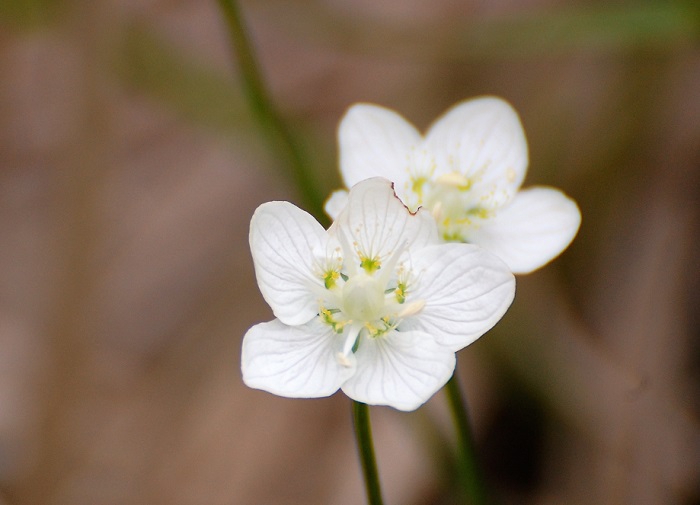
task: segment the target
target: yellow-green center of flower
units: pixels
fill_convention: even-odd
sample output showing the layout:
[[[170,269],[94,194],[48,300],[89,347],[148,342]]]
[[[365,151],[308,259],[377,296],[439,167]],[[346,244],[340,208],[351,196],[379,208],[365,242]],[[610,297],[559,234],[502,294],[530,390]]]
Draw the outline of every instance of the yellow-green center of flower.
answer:
[[[437,222],[439,231],[443,240],[449,241],[468,242],[470,233],[480,226],[480,221],[491,217],[491,211],[482,206],[482,202],[476,199],[472,191],[474,181],[458,172],[452,172],[439,177],[434,181],[426,184],[422,194],[421,202],[433,215]]]
[[[411,317],[421,312],[426,303],[421,299],[411,299],[413,291],[411,270],[398,261],[404,249],[403,246],[382,260],[358,252],[356,267],[346,274],[342,264],[320,271],[319,275],[323,282],[324,289],[320,296],[319,316],[322,322],[329,326],[337,335],[343,335],[344,343],[342,349],[337,354],[338,362],[344,366],[351,366],[351,356],[361,344],[363,338],[381,338],[389,332],[396,330],[404,318]]]
[[[342,310],[349,318],[355,321],[368,323],[380,319],[383,314],[385,303],[385,286],[376,278],[362,271],[357,274],[348,280],[343,287],[342,292]]]

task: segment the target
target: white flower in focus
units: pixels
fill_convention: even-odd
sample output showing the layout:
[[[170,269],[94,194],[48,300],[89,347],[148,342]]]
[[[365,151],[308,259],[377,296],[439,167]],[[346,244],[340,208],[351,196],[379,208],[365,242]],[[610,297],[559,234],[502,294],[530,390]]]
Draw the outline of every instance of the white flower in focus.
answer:
[[[242,355],[243,379],[248,386],[286,397],[326,397],[341,388],[348,396],[362,403],[391,406],[401,410],[415,410],[445,384],[454,371],[455,353],[478,338],[500,319],[514,298],[515,280],[505,264],[493,255],[469,244],[439,243],[435,222],[426,211],[409,212],[396,196],[389,181],[375,177],[354,186],[335,223],[326,231],[313,217],[288,202],[269,202],[258,207],[251,221],[250,244],[259,288],[277,319],[253,326],[244,337]]]
[[[437,222],[441,240],[472,243],[485,248],[502,258],[515,273],[528,273],[542,266],[557,256],[571,243],[579,228],[581,217],[577,204],[558,189],[538,186],[519,191],[528,166],[528,151],[524,132],[517,114],[509,104],[495,97],[483,97],[462,102],[451,109],[435,122],[424,137],[402,117],[389,109],[369,104],[358,104],[351,107],[341,121],[338,131],[341,173],[347,188],[366,178],[381,176],[394,182],[397,195],[412,211],[421,206],[429,210]],[[348,195],[345,191],[334,192],[326,205],[326,210],[333,218],[339,211]]]

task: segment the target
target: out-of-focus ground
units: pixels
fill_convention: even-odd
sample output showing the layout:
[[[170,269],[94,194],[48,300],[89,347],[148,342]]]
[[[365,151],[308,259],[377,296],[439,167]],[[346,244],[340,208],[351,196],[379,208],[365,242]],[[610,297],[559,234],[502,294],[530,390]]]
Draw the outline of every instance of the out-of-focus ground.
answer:
[[[219,504],[356,504],[364,501],[346,397],[292,401],[245,388],[240,377],[240,344],[247,327],[272,317],[257,290],[247,244],[248,221],[257,204],[277,198],[302,203],[280,161],[267,149],[246,107],[217,2],[31,0],[0,5],[0,505]],[[694,2],[410,1],[244,1],[243,8],[275,100],[304,145],[324,192],[338,186],[334,129],[347,106],[367,100],[397,109],[422,128],[456,101],[482,94],[502,95],[520,112],[528,137],[532,160],[526,183],[559,186],[579,202],[584,222],[575,243],[546,269],[519,278],[516,302],[498,328],[458,355],[462,381],[469,397],[485,471],[496,495],[506,504],[700,504],[700,262],[700,12]],[[441,393],[411,415],[375,407],[371,409],[382,482],[389,504],[453,504],[452,430]]]

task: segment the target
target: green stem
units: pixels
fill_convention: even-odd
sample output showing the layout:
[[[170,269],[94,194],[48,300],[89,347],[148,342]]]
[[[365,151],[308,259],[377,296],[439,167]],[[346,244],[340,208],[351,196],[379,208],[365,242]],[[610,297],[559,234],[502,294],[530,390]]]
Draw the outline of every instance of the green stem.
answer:
[[[447,383],[445,388],[454,423],[456,427],[459,451],[458,458],[458,466],[460,482],[469,504],[474,505],[485,505],[489,503],[484,483],[478,467],[475,445],[465,399],[461,391],[456,369],[455,373]]]
[[[275,154],[288,164],[291,174],[308,210],[319,219],[323,219],[323,196],[313,175],[308,169],[309,165],[296,138],[285,124],[269,96],[237,2],[233,0],[219,0],[230,34],[231,44],[236,57],[236,61],[241,77],[245,95],[253,114]]]
[[[373,446],[369,414],[369,407],[365,404],[353,400],[353,418],[356,438],[363,472],[368,501],[368,505],[382,505],[382,501],[379,478]]]

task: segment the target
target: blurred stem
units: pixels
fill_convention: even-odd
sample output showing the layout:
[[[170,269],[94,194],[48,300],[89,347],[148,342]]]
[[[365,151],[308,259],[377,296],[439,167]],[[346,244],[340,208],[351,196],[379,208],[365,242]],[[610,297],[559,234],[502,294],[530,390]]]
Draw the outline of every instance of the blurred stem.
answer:
[[[461,391],[457,374],[457,369],[447,384],[445,388],[453,420],[457,431],[458,451],[458,462],[459,480],[467,499],[467,503],[474,505],[487,505],[489,502],[482,476],[478,467],[476,451],[471,425],[464,396]]]
[[[269,96],[237,2],[233,0],[219,0],[229,31],[231,44],[236,57],[237,66],[241,76],[245,95],[254,116],[273,151],[288,167],[296,185],[300,191],[308,210],[319,219],[323,219],[323,196],[304,156],[298,141],[285,124]]]
[[[361,462],[369,505],[382,505],[382,501],[379,478],[373,446],[369,414],[369,407],[364,403],[353,401],[353,417],[356,439]]]

